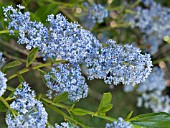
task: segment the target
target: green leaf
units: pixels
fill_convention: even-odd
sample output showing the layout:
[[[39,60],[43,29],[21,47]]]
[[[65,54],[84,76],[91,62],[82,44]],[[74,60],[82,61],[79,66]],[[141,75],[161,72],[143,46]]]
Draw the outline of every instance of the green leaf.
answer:
[[[94,113],[90,111],[79,108],[74,108],[76,109],[72,109],[72,113],[75,115],[84,116],[85,115],[89,115],[87,114],[93,115]]]
[[[35,59],[37,57],[38,47],[34,48],[30,51],[30,52],[27,58],[26,65],[27,68]]]
[[[0,112],[6,112],[7,108],[5,104],[1,101],[0,102]]]
[[[74,123],[82,127],[83,128],[91,128],[87,126],[85,126],[85,125],[81,123],[76,120],[75,120],[67,115],[67,114],[62,111],[56,107],[53,106],[46,103],[44,103],[44,104],[59,114],[63,116],[63,117],[69,121]]]
[[[41,21],[39,17],[33,13],[31,12],[30,11],[30,16],[32,21],[34,21],[35,20],[40,22]]]
[[[24,82],[25,81],[21,74],[18,74],[18,78],[20,83]]]
[[[18,61],[13,61],[11,62],[10,62],[4,66],[3,70],[4,70],[18,66],[22,64],[22,62]]]
[[[133,111],[131,111],[127,116],[125,120],[127,121],[128,120],[132,117]]]
[[[130,119],[129,121],[131,121],[131,123],[136,125],[141,126],[148,128],[170,128],[170,114],[162,112],[158,113],[156,113],[142,114],[137,116]]]
[[[112,97],[111,93],[104,93],[102,99],[98,108],[98,114],[101,115],[106,115],[104,114],[112,108],[112,104],[111,103]]]
[[[129,9],[125,9],[125,12],[131,14],[131,15],[135,15],[136,14],[135,11]]]
[[[110,110],[110,108],[111,110],[113,106],[114,105],[110,104],[106,107],[104,107],[97,113],[100,115],[104,115],[102,116],[106,115],[106,112]]]
[[[56,103],[66,101],[68,98],[68,92],[63,92],[65,93],[62,93],[56,96],[53,101]]]
[[[44,71],[40,69],[37,69],[39,72],[42,79],[44,83],[45,85],[46,83],[46,79],[45,81],[44,75],[48,74]]]
[[[15,91],[11,92],[9,96],[4,100],[8,101],[14,99],[15,99],[14,96],[14,92]]]
[[[32,0],[23,0],[24,6],[27,6],[31,1]]]
[[[50,4],[44,5],[37,9],[37,10],[35,14],[40,18],[41,22],[44,22],[42,23],[46,22],[46,15],[53,14],[57,14],[59,10],[58,5],[54,3]]]

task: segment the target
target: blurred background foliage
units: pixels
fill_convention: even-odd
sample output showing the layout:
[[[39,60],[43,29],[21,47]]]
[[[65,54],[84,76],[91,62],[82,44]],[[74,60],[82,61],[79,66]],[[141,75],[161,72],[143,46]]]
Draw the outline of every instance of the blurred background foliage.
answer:
[[[122,44],[129,43],[140,42],[141,33],[136,30],[132,30],[124,20],[125,13],[130,12],[133,7],[136,0],[87,0],[89,1],[81,0],[20,0],[0,0],[0,30],[7,30],[7,24],[3,20],[3,16],[2,7],[10,5],[16,6],[17,4],[21,4],[26,7],[26,11],[30,11],[32,20],[36,20],[46,24],[46,19],[48,14],[56,14],[61,13],[67,17],[69,21],[73,21],[77,22],[87,29],[89,29],[101,42],[110,39],[114,39],[118,43]],[[94,80],[90,81],[86,80],[89,86],[89,94],[87,98],[81,100],[75,105],[78,107],[84,108],[92,111],[96,111],[101,99],[103,92],[111,92],[113,96],[112,103],[113,103],[113,107],[111,111],[106,114],[115,118],[119,117],[123,117],[125,118],[128,113],[133,110],[135,115],[151,112],[149,109],[141,108],[136,107],[137,100],[137,96],[136,92],[126,93],[123,90],[123,86],[106,85],[102,80]],[[17,35],[10,36],[7,34],[0,34],[0,51],[2,51],[8,63],[9,62],[19,58],[26,59],[29,52],[22,46],[16,43],[17,39]],[[88,28],[87,26],[83,24],[86,20],[86,17],[84,20],[83,18],[87,13],[87,9],[83,5],[84,2],[93,3],[99,3],[110,11],[109,18],[106,18],[104,22],[100,24],[96,23],[92,28]],[[170,63],[169,59],[170,55],[170,44],[164,42],[159,48],[158,52],[151,57],[155,65],[159,65],[165,73],[166,81],[167,89],[170,85]],[[44,84],[42,79],[38,72],[34,71],[22,75],[24,78],[31,86],[36,92],[46,92],[47,88],[42,84]],[[82,117],[86,124],[90,126],[101,128],[105,126],[106,121],[98,118],[93,118],[89,116]],[[52,125],[56,122],[62,122],[63,118],[47,108],[49,121]],[[25,65],[21,65],[21,66],[14,68],[6,73],[7,77],[12,74],[25,67]],[[16,78],[8,81],[8,85],[13,87],[17,87],[19,83],[18,79]],[[0,112],[0,128],[6,127],[4,118],[5,114]],[[155,0],[160,3],[164,6],[170,7],[170,0]],[[132,3],[128,6],[123,4],[126,2]],[[42,59],[38,57],[37,61],[42,61]],[[163,58],[167,58],[162,61],[159,60]],[[142,45],[138,46],[143,49]],[[169,93],[168,88],[166,93]],[[93,23],[90,23],[91,26]]]

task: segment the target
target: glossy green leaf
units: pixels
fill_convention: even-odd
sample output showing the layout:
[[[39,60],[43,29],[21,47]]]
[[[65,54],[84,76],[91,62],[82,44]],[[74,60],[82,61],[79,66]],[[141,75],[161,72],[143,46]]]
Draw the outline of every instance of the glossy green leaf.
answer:
[[[106,107],[104,107],[97,113],[100,115],[104,115],[102,116],[106,115],[106,112],[110,110],[110,108],[111,110],[113,106],[114,105],[110,104]]]
[[[13,61],[11,62],[10,62],[4,66],[3,70],[4,70],[18,66],[22,64],[22,62],[18,61]]]
[[[27,6],[31,1],[32,0],[23,0],[24,6]]]
[[[56,107],[53,106],[46,103],[44,103],[44,104],[56,112],[61,115],[66,119],[69,121],[73,122],[73,123],[77,124],[83,128],[88,128],[90,127],[86,126],[85,125],[81,123],[76,120],[74,120],[74,119],[70,117],[66,114]]]
[[[62,93],[56,96],[53,101],[56,103],[66,101],[68,98],[68,92],[63,92],[65,93]]]
[[[31,12],[30,11],[30,16],[32,21],[34,21],[35,20],[40,22],[41,21],[39,17],[33,13]]]
[[[46,79],[45,81],[44,75],[48,74],[44,71],[40,69],[37,69],[39,72],[42,79],[44,83],[45,85],[46,83]]]
[[[98,108],[98,114],[101,115],[99,114],[106,115],[104,114],[112,108],[112,104],[111,103],[112,97],[111,93],[104,93],[102,99]]]
[[[72,109],[72,113],[76,115],[82,116],[90,114],[91,115],[95,114],[94,113],[90,111],[81,109],[82,108],[74,108],[76,109]]]
[[[24,82],[25,81],[21,74],[18,74],[18,78],[20,83]]]
[[[170,114],[162,112],[158,113],[156,113],[142,114],[130,119],[131,123],[136,125],[141,126],[148,128],[170,128]]]
[[[127,116],[125,120],[128,120],[132,117],[133,111],[131,111]]]
[[[14,92],[15,91],[11,92],[9,96],[4,100],[8,101],[14,99]]]
[[[59,9],[57,4],[53,3],[54,4],[50,4],[42,6],[38,9],[37,10],[35,14],[36,15],[40,18],[41,22],[44,22],[42,23],[46,22],[47,17],[46,16],[46,15],[53,14],[58,14],[56,13],[60,10],[57,9]]]
[[[30,52],[27,58],[26,64],[26,68],[27,67],[36,59],[38,50],[38,47],[34,48],[33,48]]]

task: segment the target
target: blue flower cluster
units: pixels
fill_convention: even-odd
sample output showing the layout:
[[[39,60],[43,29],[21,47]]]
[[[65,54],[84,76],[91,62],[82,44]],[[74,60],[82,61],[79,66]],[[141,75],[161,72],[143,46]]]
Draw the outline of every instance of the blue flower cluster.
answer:
[[[3,95],[7,87],[7,83],[6,85],[7,79],[6,80],[5,76],[0,70],[0,97]]]
[[[120,117],[119,116],[118,121],[115,121],[111,124],[107,123],[105,127],[106,128],[134,128],[133,125],[128,122],[124,121],[124,119]]]
[[[144,34],[143,39],[145,45],[148,50],[151,54],[155,54],[157,51],[159,46],[163,41],[163,37],[166,36],[170,36],[170,26],[169,22],[170,18],[170,9],[165,7],[163,7],[158,3],[157,3],[153,0],[141,0],[141,3],[143,3],[145,7],[144,8],[141,6],[137,6],[134,11],[136,12],[136,14],[132,16],[132,15],[127,18],[130,23],[132,28],[136,27],[137,28]]]
[[[58,123],[55,124],[55,128],[79,128],[79,127],[70,122],[62,122],[61,125],[56,124]],[[51,128],[50,126],[49,128]],[[53,128],[53,127],[52,126],[52,128]]]
[[[140,84],[137,90],[141,95],[138,99],[137,105],[138,107],[142,107],[144,105],[145,108],[150,108],[155,112],[159,112],[163,111],[169,113],[170,113],[170,99],[168,95],[163,95],[163,91],[164,91],[166,87],[165,82],[164,75],[163,71],[159,68],[158,67],[154,67],[152,72],[146,81]]]
[[[3,95],[7,87],[7,83],[6,85],[7,79],[5,78],[5,74],[0,71],[0,97]],[[4,66],[5,60],[2,56],[2,52],[0,52],[0,68],[2,68],[3,64]]]
[[[20,90],[18,87],[14,93],[15,102],[14,100],[10,105],[10,109],[11,108],[16,111],[19,114],[15,115],[14,116],[12,112],[9,112],[6,116],[6,122],[9,128],[15,128],[13,127],[22,128],[20,127],[27,128],[32,127],[41,128],[45,128],[47,121],[47,114],[44,107],[43,108],[43,104],[39,101],[35,99],[35,93],[31,89],[26,82],[24,82],[22,83],[22,87]]]
[[[149,76],[144,82],[140,83],[138,87],[136,87],[138,93],[145,93],[145,92],[157,90],[162,91],[166,88],[165,84],[164,75],[163,71],[159,68],[158,67],[154,67],[153,70]],[[135,87],[131,85],[127,85],[125,86],[124,87],[124,91],[126,92],[130,92],[134,90],[135,88]]]
[[[44,27],[42,23],[34,21],[35,22],[30,21],[30,13],[28,12],[23,13],[20,11],[26,7],[19,5],[17,5],[18,9],[15,9],[11,6],[9,6],[5,8],[3,8],[3,10],[5,18],[4,20],[6,21],[10,21],[8,25],[8,29],[10,30],[10,34],[14,34],[14,30],[18,30],[19,32],[19,38],[18,43],[21,44],[26,44],[26,48],[29,49],[33,48],[34,47],[41,46],[40,49],[43,49],[44,44],[46,40],[48,37],[48,29]]]
[[[170,99],[168,95],[163,95],[163,92],[166,88],[164,76],[164,72],[159,68],[158,67],[154,67],[153,70],[147,79],[143,82],[139,84],[136,88],[134,86],[130,85],[124,86],[124,91],[127,92],[133,91],[135,89],[137,90],[137,92],[139,95],[137,99],[137,106],[140,107],[145,106],[143,107],[152,109],[153,112],[160,112],[164,111],[165,112],[170,113]]]
[[[170,99],[168,95],[163,95],[161,91],[157,90],[155,90],[149,93],[148,92],[142,93],[143,94],[139,97],[138,98],[137,106],[140,107],[142,107],[144,105],[145,108],[149,108],[152,109],[153,112],[163,112],[170,113]]]
[[[76,23],[72,23],[68,22],[66,18],[61,14],[57,14],[55,18],[54,15],[49,15],[47,19],[50,23],[50,29],[49,27],[50,33],[50,40],[47,42],[50,44],[48,44],[44,53],[46,53],[46,56],[50,58],[53,57],[60,59],[66,60],[72,63],[80,63],[84,62],[84,59],[89,57],[94,56],[98,53],[98,51],[101,46],[101,45],[97,39],[88,31],[83,29],[80,25]]]
[[[88,3],[84,3],[84,6],[87,7],[88,11],[88,18],[93,20],[94,23],[99,22],[97,23],[102,23],[104,19],[104,18],[108,17],[108,10],[100,4],[93,4],[91,7]]]
[[[104,79],[105,82],[109,84],[118,84],[122,82],[122,83],[127,85],[132,84],[137,84],[144,81],[147,78],[151,71],[152,61],[151,63],[150,55],[148,54],[143,55],[141,54],[141,50],[131,45],[123,45],[125,46],[117,45],[114,40],[109,40],[105,43],[109,46],[101,48],[100,52],[97,56],[86,59],[86,65],[88,68],[88,78],[91,79],[97,78],[102,79]]]
[[[83,29],[80,25],[76,23],[72,23],[68,22],[66,18],[61,14],[55,15],[48,15],[47,22],[48,20],[49,24],[46,28],[42,23],[34,21],[34,22],[31,21],[29,12],[22,13],[21,11],[24,7],[18,4],[18,9],[14,9],[11,5],[6,8],[3,8],[5,19],[5,21],[9,21],[8,29],[11,31],[15,30],[19,30],[19,37],[18,44],[26,44],[26,48],[30,49],[34,47],[38,47],[40,51],[40,55],[46,60],[48,58],[67,60],[69,64],[60,64],[52,69],[45,77],[48,86],[52,91],[50,90],[48,96],[50,96],[53,90],[58,94],[65,92],[69,92],[69,98],[73,101],[86,97],[88,88],[84,78],[81,74],[81,70],[78,64],[85,64],[88,69],[88,78],[91,79],[97,78],[102,79],[109,84],[117,84],[121,83],[126,84],[137,84],[144,81],[150,73],[152,64],[151,59],[149,54],[141,54],[141,50],[130,45],[118,45],[112,40],[108,40],[106,43],[107,47],[103,47],[95,37],[88,31]]]
[[[81,71],[79,65],[75,64],[74,65],[68,64],[63,64],[59,63],[55,68],[54,65],[50,72],[46,75],[44,77],[46,81],[47,86],[52,90],[56,92],[56,96],[57,95],[64,92],[68,92],[69,94],[69,98],[73,101],[79,100],[79,99],[87,97],[88,89],[88,87],[86,83],[85,82],[85,78],[81,75]]]
[[[141,83],[138,88],[137,91],[141,93],[144,92],[152,91],[157,90],[161,91],[161,92],[166,88],[164,76],[164,72],[159,68],[158,67],[154,67],[153,70],[149,76],[146,80],[146,81]]]
[[[8,6],[7,8],[3,8],[5,19],[5,21],[10,21],[8,27],[8,28],[13,34],[13,30],[19,30],[19,38],[18,43],[21,44],[26,44],[26,49],[30,49],[34,47],[39,47],[40,53],[40,54],[44,59],[45,60],[48,58],[56,58],[66,60],[73,63],[80,63],[87,57],[89,57],[96,53],[101,46],[101,45],[98,41],[89,31],[82,29],[82,27],[77,23],[72,23],[68,22],[66,18],[61,14],[55,15],[57,16],[52,15],[48,15],[48,16],[47,20],[50,24],[48,28],[44,26],[41,22],[38,22],[34,21],[34,22],[30,21],[30,13],[28,12],[22,13],[20,10],[24,8],[23,6],[18,6],[18,10],[13,8],[12,6]]]

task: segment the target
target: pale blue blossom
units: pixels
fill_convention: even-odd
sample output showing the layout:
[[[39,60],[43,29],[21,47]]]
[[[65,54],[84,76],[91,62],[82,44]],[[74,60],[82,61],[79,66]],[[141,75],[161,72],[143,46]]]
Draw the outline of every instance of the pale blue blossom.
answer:
[[[139,86],[137,90],[137,91],[141,93],[144,92],[152,91],[157,90],[163,91],[166,87],[165,82],[164,76],[164,72],[159,68],[158,67],[154,67],[151,73],[147,79],[145,80],[147,81],[142,82]]]
[[[137,90],[140,95],[137,99],[137,106],[140,107],[145,106],[143,107],[152,109],[153,112],[165,112],[170,113],[170,99],[168,95],[164,95],[163,92],[166,88],[165,82],[164,73],[160,68],[156,67],[154,67],[153,70],[150,75],[146,81],[141,83],[138,87]]]
[[[5,73],[4,75],[0,70],[0,97],[3,95],[6,90],[7,86],[7,82],[6,84],[7,80],[5,77]]]
[[[141,50],[138,48],[134,47],[131,45],[127,45],[121,46],[123,45],[117,45],[113,40],[109,40],[105,43],[109,46],[101,48],[100,52],[97,56],[86,59],[86,65],[88,68],[88,78],[91,79],[97,78],[98,79],[104,79],[105,82],[109,84],[117,84],[122,83],[127,85],[132,84],[137,84],[144,81],[147,78],[151,71],[152,64],[151,59],[149,54],[141,54]]]
[[[70,122],[62,122],[61,125],[57,124],[56,122],[55,127],[56,128],[79,128],[79,127]]]
[[[164,36],[170,36],[170,26],[169,22],[170,18],[170,9],[166,7],[160,6],[162,5],[158,3],[153,0],[141,0],[141,4],[142,2],[144,5],[144,7],[139,5],[134,10],[136,14],[134,15],[129,15],[126,17],[128,22],[130,22],[132,28],[137,28],[142,32],[143,36],[144,45],[146,46],[147,52],[151,52],[149,53],[154,54],[157,52],[159,46],[163,41]]]
[[[17,88],[15,92],[14,91],[14,96],[15,100],[10,104],[10,108],[11,108],[17,112],[18,114],[14,116],[12,112],[7,113],[6,118],[6,122],[8,126],[8,128],[28,128],[32,127],[37,128],[45,128],[47,121],[47,114],[44,107],[43,108],[43,104],[39,101],[35,99],[35,93],[31,89],[26,82],[23,82],[22,84],[22,88]]]
[[[105,127],[106,128],[134,128],[133,125],[128,122],[124,121],[124,119],[120,117],[119,116],[118,121],[114,121],[114,122],[110,124],[108,122]]]
[[[88,87],[85,81],[85,78],[82,76],[81,71],[79,65],[75,64],[61,64],[61,63],[56,66],[53,66],[53,67],[50,72],[46,75],[44,77],[46,81],[46,85],[52,90],[56,93],[56,95],[60,94],[61,93],[68,92],[68,98],[72,100],[73,101],[79,100],[79,99],[87,97],[88,89]],[[53,92],[50,92],[49,96],[51,96],[51,93]]]
[[[144,106],[145,108],[150,109],[154,112],[163,112],[170,113],[170,99],[168,95],[163,95],[161,91],[159,90],[155,90],[149,93],[145,92],[146,93],[142,93],[140,97],[138,97],[137,102],[137,106],[140,107]]]
[[[87,13],[88,18],[93,20],[94,23],[99,22],[97,23],[102,23],[105,17],[106,19],[108,16],[108,11],[105,7],[100,4],[93,4],[91,7],[88,3],[84,3],[84,5],[88,10],[88,15]]]
[[[70,62],[77,63],[81,63],[85,60],[84,59],[88,57],[93,56],[97,53],[101,45],[97,39],[88,31],[83,29],[78,23],[74,22],[75,23],[68,22],[66,18],[61,14],[59,14],[55,16],[53,14],[49,15],[48,14],[47,20],[49,23],[48,27],[46,27],[40,22],[34,21],[34,22],[30,20],[30,13],[28,12],[22,13],[19,8],[19,9],[15,9],[11,6],[6,7],[8,8],[3,8],[4,14],[6,20],[4,21],[9,21],[8,28],[13,33],[14,29],[19,31],[19,36],[18,43],[21,44],[26,44],[26,48],[30,50],[31,49],[35,47],[38,47],[40,51],[39,55],[43,57],[44,61],[45,60],[49,58],[55,58],[69,61]]]

